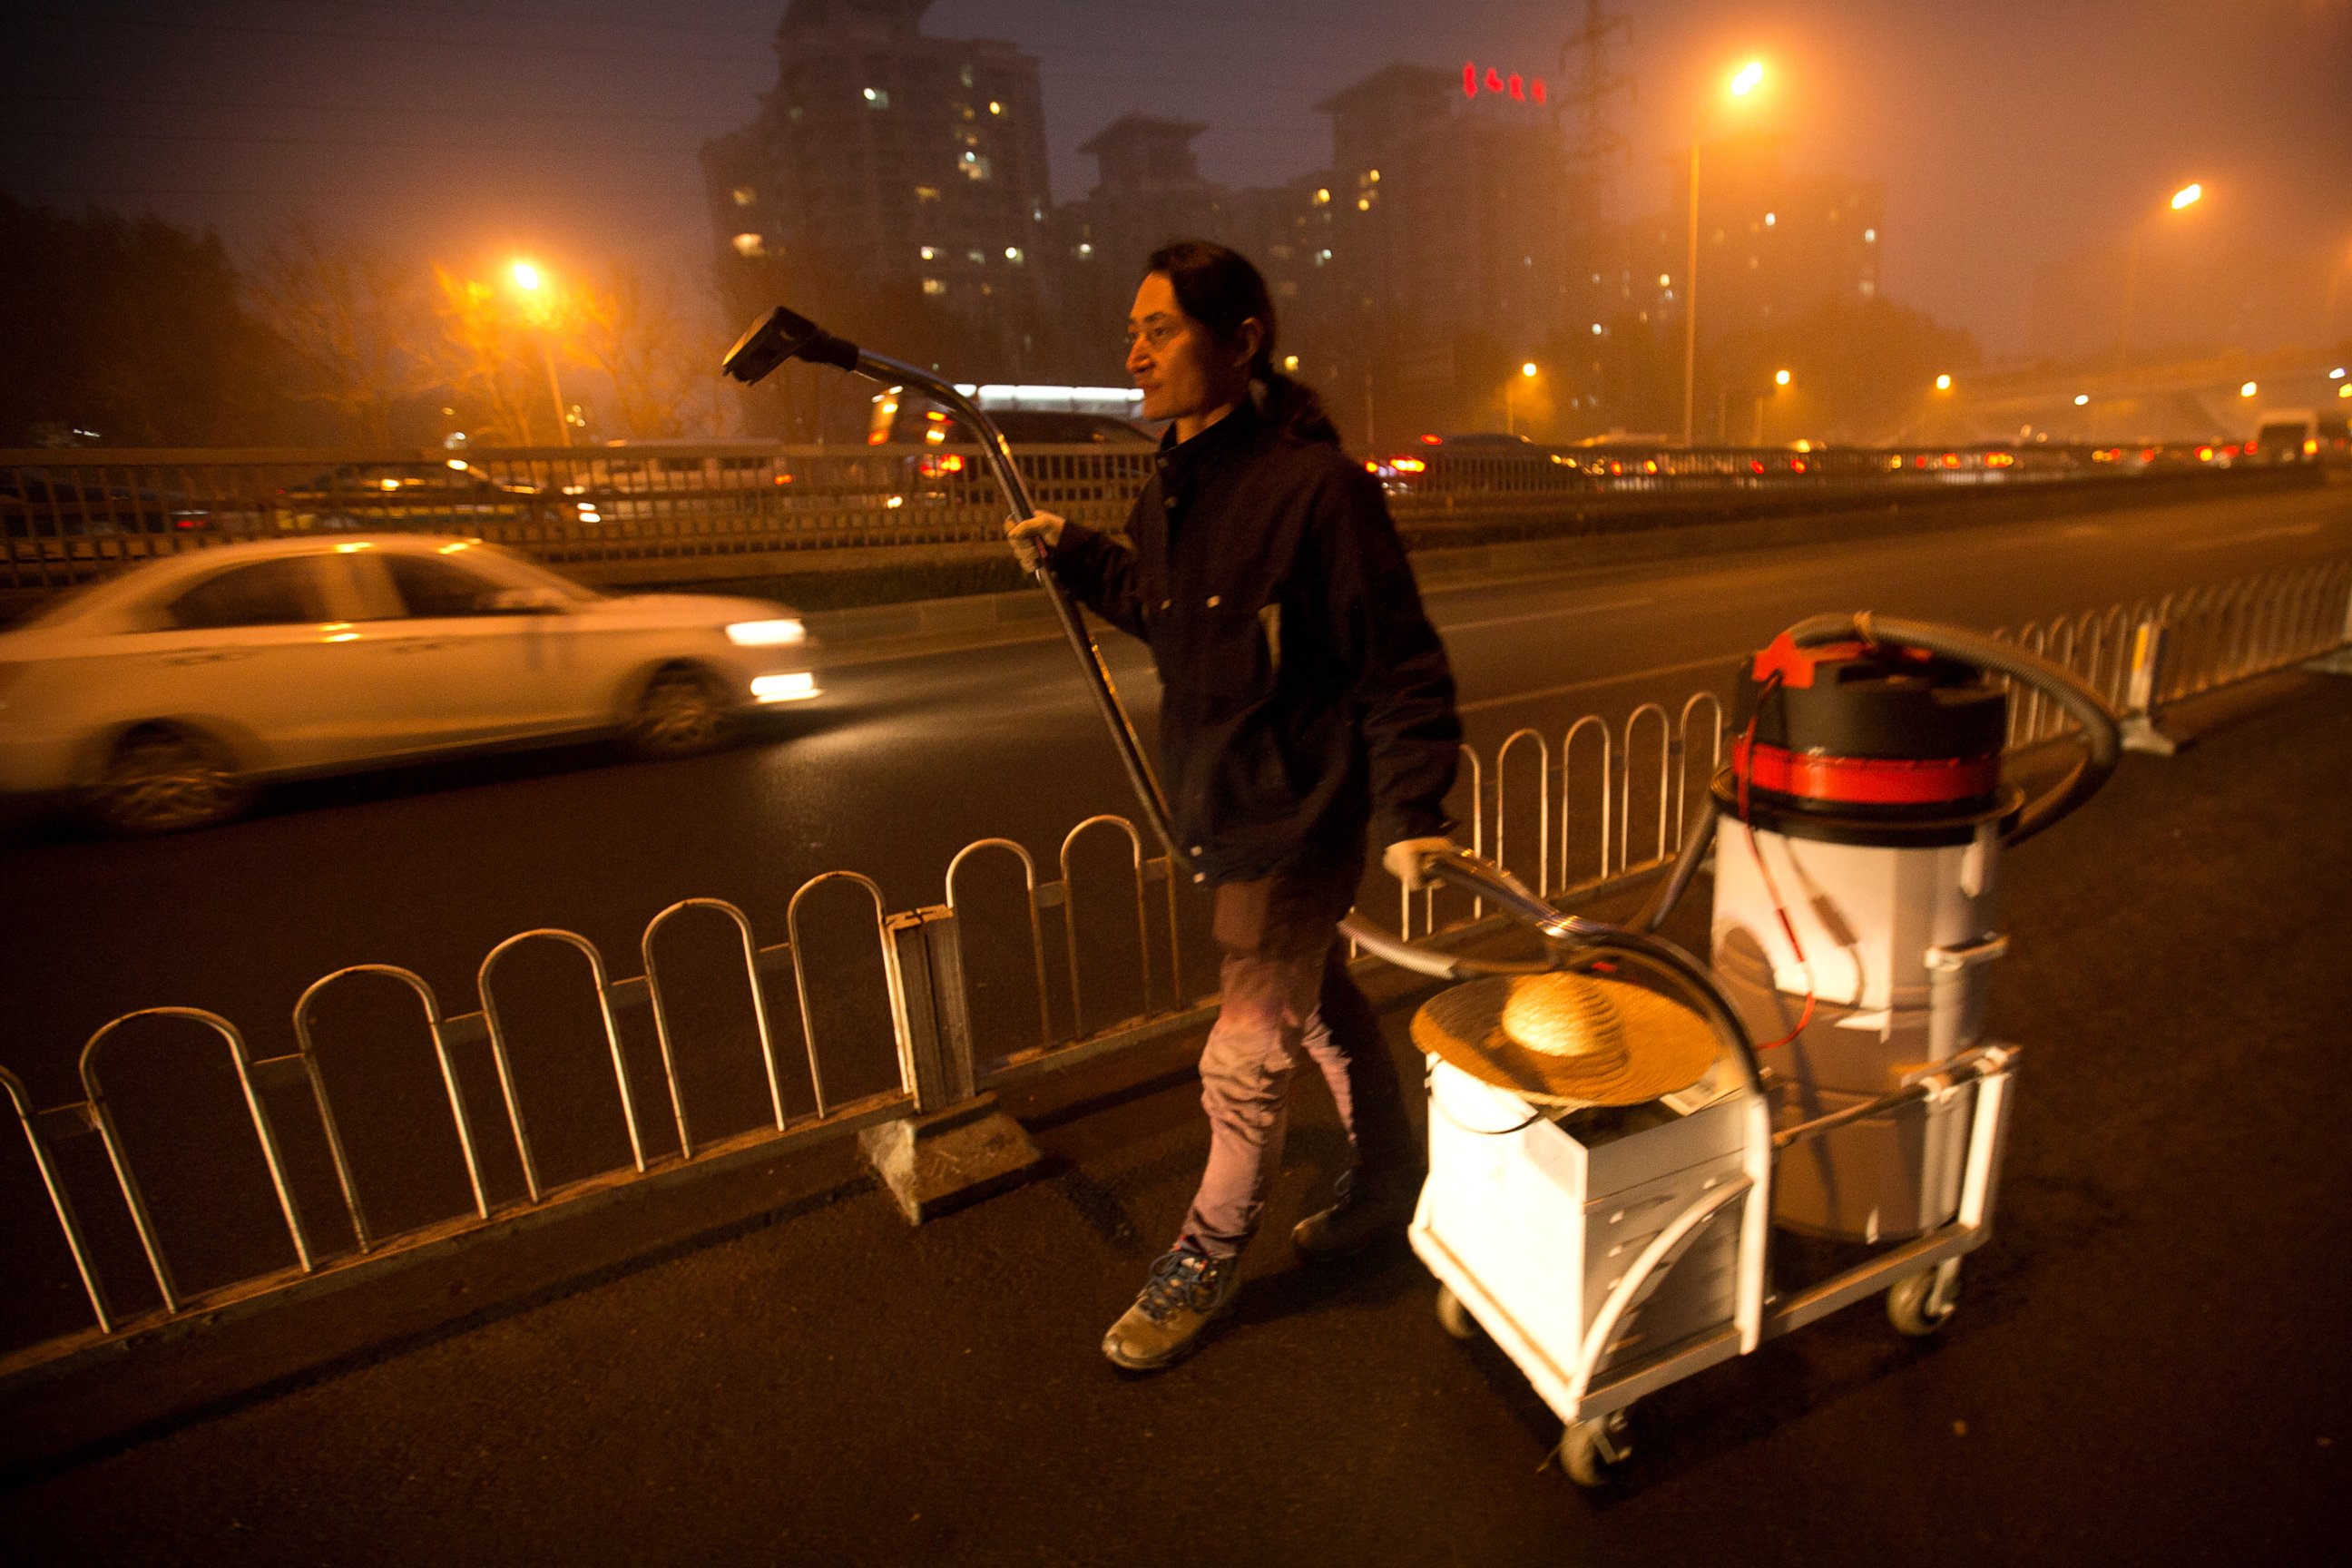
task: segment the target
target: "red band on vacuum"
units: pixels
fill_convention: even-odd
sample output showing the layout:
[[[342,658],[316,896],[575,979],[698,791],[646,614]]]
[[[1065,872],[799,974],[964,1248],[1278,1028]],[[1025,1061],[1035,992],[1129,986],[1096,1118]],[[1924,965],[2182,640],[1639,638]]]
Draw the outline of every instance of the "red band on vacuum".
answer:
[[[1804,799],[1862,805],[1924,805],[1958,802],[1991,794],[2000,784],[2000,761],[1998,756],[1941,759],[1858,758],[1797,752],[1741,738],[1733,743],[1734,770],[1757,788]]]

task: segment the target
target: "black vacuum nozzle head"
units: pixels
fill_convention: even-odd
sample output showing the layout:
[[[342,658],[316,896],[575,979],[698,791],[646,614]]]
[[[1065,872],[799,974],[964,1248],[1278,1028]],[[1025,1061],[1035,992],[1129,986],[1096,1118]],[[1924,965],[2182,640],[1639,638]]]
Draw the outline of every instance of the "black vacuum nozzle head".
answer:
[[[856,346],[824,331],[788,308],[778,306],[755,323],[740,337],[722,360],[722,373],[748,385],[759,383],[790,359],[797,358],[854,372],[860,355]]]

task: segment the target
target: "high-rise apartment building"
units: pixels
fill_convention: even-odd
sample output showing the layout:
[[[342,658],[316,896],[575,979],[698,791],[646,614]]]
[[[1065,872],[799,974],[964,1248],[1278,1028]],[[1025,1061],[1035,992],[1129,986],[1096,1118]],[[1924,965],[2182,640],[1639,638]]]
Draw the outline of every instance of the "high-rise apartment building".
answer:
[[[1316,258],[1328,279],[1316,325],[1318,357],[1334,361],[1329,392],[1349,433],[1364,430],[1391,444],[1419,431],[1457,431],[1534,421],[1548,405],[1544,388],[1526,386],[1519,367],[1541,357],[1567,310],[1566,161],[1554,119],[1520,79],[1465,67],[1461,72],[1402,64],[1387,67],[1316,106],[1332,118],[1333,162],[1313,194]]]
[[[778,78],[751,125],[706,144],[702,158],[725,292],[740,315],[785,301],[846,333],[890,344],[898,357],[948,362],[971,380],[1028,380],[1054,353],[1046,310],[1050,205],[1042,96],[1036,60],[1005,41],[929,37],[919,26],[931,0],[792,0],[775,36]]]

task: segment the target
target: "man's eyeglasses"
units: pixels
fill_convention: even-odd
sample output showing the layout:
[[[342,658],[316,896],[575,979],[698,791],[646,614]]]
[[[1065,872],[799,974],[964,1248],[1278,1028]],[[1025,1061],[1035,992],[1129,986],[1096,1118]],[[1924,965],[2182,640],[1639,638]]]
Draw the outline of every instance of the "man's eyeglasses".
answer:
[[[1139,329],[1130,326],[1124,332],[1124,341],[1128,353],[1132,353],[1139,342],[1156,352],[1163,348],[1184,330],[1184,322],[1161,317],[1148,321]]]

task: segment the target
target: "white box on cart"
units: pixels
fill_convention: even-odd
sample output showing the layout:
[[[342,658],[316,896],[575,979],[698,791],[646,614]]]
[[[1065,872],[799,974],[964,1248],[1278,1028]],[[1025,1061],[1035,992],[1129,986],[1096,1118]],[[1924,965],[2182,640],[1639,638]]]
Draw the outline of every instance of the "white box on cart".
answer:
[[[1568,1421],[1591,1413],[1564,1408],[1584,1339],[1608,1294],[1661,1230],[1705,1194],[1741,1179],[1748,1094],[1730,1092],[1682,1110],[1697,1096],[1616,1110],[1540,1109],[1439,1061],[1430,1079],[1430,1172],[1410,1234],[1415,1251]],[[1706,1219],[1672,1266],[1650,1277],[1595,1373],[1649,1358],[1734,1322],[1741,1205],[1729,1202]]]

